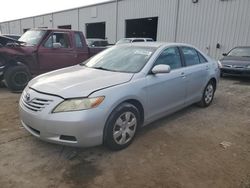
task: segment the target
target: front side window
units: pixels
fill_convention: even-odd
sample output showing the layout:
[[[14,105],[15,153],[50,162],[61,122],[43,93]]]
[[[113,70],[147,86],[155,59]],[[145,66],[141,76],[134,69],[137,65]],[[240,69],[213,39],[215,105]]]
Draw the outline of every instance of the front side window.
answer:
[[[135,39],[131,42],[146,42],[142,39]]]
[[[192,48],[188,47],[183,47],[181,48],[183,53],[186,65],[186,66],[190,66],[200,64],[199,56],[198,55],[196,50]]]
[[[170,47],[172,48],[168,48],[163,51],[160,55],[155,62],[155,65],[161,64],[165,64],[170,66],[171,69],[176,69],[182,67],[181,59],[179,51],[177,47]]]
[[[92,68],[105,70],[118,72],[122,72],[135,73],[140,71],[145,65],[148,61],[155,50],[155,48],[151,47],[145,47],[127,46],[123,46],[120,45],[113,47],[103,51],[92,58],[81,64],[85,64],[88,67]]]
[[[207,60],[201,53],[197,52],[199,57],[200,63],[204,63],[209,62]]]
[[[68,48],[70,47],[69,42],[69,38],[67,33],[53,33],[47,40],[44,45],[44,47],[49,48],[53,48],[53,43],[60,43],[62,49],[63,48]]]

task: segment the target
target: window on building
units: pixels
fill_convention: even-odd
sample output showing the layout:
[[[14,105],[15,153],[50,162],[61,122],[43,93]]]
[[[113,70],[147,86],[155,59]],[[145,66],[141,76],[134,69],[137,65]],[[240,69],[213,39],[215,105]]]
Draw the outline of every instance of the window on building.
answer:
[[[57,27],[60,29],[71,29],[71,25],[62,25]]]

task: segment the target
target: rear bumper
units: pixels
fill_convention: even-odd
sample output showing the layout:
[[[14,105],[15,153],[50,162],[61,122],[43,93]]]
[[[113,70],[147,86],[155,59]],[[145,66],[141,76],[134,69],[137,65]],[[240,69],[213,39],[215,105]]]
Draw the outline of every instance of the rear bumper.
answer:
[[[246,76],[250,76],[250,69],[244,68],[221,68],[221,72],[222,74],[235,75]]]

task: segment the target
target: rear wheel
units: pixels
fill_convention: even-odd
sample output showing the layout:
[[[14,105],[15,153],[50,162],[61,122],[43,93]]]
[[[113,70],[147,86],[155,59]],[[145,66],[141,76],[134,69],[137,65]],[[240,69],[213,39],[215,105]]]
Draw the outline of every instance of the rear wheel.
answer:
[[[106,134],[104,140],[104,144],[109,148],[112,150],[120,150],[125,148],[131,144],[134,138],[139,125],[140,119],[139,112],[137,108],[133,105],[129,103],[123,103],[114,110],[110,116],[106,124]]]
[[[206,107],[210,105],[212,102],[214,97],[215,89],[215,85],[213,81],[210,81],[206,86],[203,92],[203,95],[201,101],[197,104],[202,107]]]
[[[18,91],[24,89],[25,87],[28,83],[31,78],[31,75],[28,69],[24,66],[12,66],[14,67],[9,67],[4,74],[4,79],[7,86],[10,90],[14,91]]]

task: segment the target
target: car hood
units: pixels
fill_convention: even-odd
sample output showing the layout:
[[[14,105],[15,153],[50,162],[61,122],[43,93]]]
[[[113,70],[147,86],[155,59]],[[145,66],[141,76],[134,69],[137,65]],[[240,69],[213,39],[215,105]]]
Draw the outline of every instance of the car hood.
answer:
[[[86,97],[95,91],[125,83],[130,81],[133,76],[133,73],[126,73],[114,72],[89,68],[83,66],[77,65],[71,67],[62,69],[44,74],[37,77],[30,81],[28,87],[29,87],[39,92],[56,95],[60,96],[64,98]]]
[[[236,65],[245,66],[250,65],[250,57],[237,57],[227,56],[225,57],[220,60],[222,64],[232,65]]]

